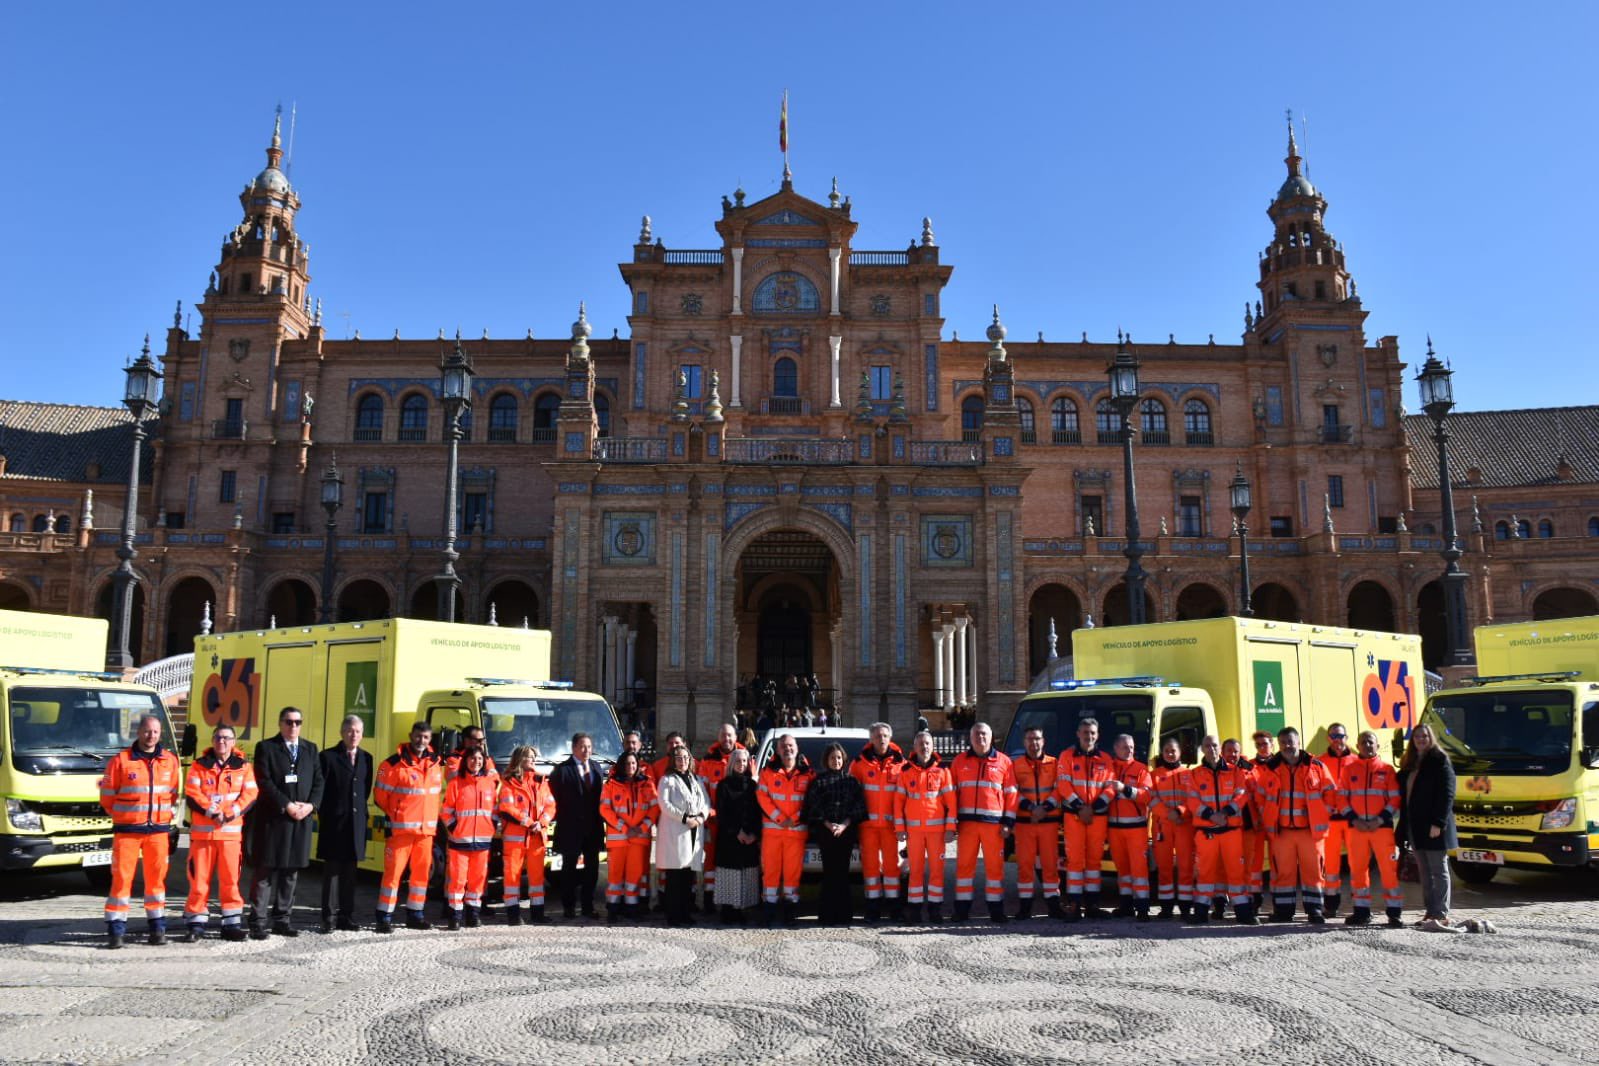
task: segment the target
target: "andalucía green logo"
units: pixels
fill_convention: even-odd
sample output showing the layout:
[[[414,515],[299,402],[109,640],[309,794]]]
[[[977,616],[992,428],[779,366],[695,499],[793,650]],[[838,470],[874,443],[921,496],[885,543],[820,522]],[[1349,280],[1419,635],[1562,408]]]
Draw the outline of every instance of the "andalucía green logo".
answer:
[[[1253,664],[1254,698],[1256,728],[1275,733],[1285,726],[1283,663],[1273,661],[1257,661]]]
[[[374,735],[374,720],[377,695],[377,675],[378,663],[374,661],[346,663],[344,715],[357,715],[362,719],[366,735]]]

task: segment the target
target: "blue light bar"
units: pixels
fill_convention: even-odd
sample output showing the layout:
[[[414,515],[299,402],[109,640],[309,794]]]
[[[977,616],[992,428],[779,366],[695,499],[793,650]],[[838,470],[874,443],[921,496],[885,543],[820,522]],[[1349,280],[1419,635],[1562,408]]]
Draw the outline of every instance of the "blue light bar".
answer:
[[[1155,687],[1168,684],[1164,678],[1156,676],[1132,676],[1128,677],[1088,679],[1061,679],[1050,682],[1051,689],[1058,691],[1070,691],[1087,688],[1120,686],[1131,687]],[[1180,687],[1178,682],[1170,682],[1170,687]]]
[[[119,673],[63,668],[56,668],[21,666],[0,666],[0,670],[29,675],[47,675],[79,677],[107,681],[122,681],[124,676]]]
[[[487,686],[494,685],[501,685],[568,690],[574,688],[573,681],[535,680],[508,678],[470,677],[465,679],[474,684]]]

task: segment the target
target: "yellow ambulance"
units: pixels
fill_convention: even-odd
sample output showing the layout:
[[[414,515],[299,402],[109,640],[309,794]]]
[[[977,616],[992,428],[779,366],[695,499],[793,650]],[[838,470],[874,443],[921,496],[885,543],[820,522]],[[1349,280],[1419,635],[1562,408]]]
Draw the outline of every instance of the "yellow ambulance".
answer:
[[[1432,726],[1457,773],[1456,818],[1460,849],[1454,853],[1456,872],[1470,883],[1486,883],[1503,867],[1543,870],[1599,866],[1599,616],[1480,627],[1474,632],[1479,676],[1431,696],[1422,720]]]
[[[1208,733],[1243,741],[1245,755],[1253,755],[1248,736],[1258,728],[1274,733],[1291,725],[1299,730],[1308,751],[1324,751],[1327,725],[1340,721],[1354,733],[1370,728],[1398,738],[1414,724],[1424,691],[1420,643],[1416,636],[1232,617],[1077,630],[1072,635],[1074,679],[1053,681],[1049,690],[1029,694],[1020,701],[1004,750],[1019,753],[1026,729],[1043,728],[1048,752],[1058,752],[1074,742],[1077,722],[1086,716],[1098,719],[1102,748],[1108,751],[1116,734],[1133,736],[1138,759],[1147,761],[1168,737],[1179,739],[1185,763],[1197,763],[1199,741]]]
[[[303,710],[302,736],[322,748],[340,744],[340,725],[347,715],[358,715],[364,722],[363,745],[379,764],[404,744],[414,721],[429,721],[438,751],[452,751],[458,731],[469,725],[483,726],[490,756],[503,768],[514,746],[531,743],[540,750],[542,772],[570,754],[570,737],[578,731],[592,735],[595,758],[610,763],[620,754],[621,736],[615,713],[604,698],[549,679],[551,635],[548,631],[402,619],[390,619],[199,636],[195,642],[195,668],[189,708],[203,746],[217,724],[233,725],[246,753],[263,737],[276,735],[278,714],[287,705]],[[374,804],[368,812],[373,826],[364,867],[381,870],[384,842],[381,816]]]
[[[100,804],[98,783],[107,760],[134,742],[138,718],[149,713],[161,718],[164,746],[174,744],[170,720],[157,692],[146,686],[124,683],[117,674],[103,673],[109,626],[106,620],[0,610],[0,794],[4,797],[5,817],[0,826],[0,871],[82,867],[96,887],[109,882],[112,824]]]

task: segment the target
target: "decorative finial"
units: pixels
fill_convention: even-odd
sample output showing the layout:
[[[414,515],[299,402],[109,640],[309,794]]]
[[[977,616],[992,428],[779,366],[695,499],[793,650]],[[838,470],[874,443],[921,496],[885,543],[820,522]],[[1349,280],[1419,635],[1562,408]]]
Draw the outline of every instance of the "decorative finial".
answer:
[[[1513,512],[1510,519],[1510,539],[1522,539],[1521,530],[1521,524],[1518,516]]]
[[[1330,505],[1330,494],[1324,494],[1324,512],[1323,533],[1332,534],[1336,532]]]
[[[1085,536],[1091,537],[1096,536],[1095,526],[1092,514],[1088,514],[1085,518],[1084,529]]]
[[[996,345],[1000,345],[1009,333],[1001,321],[999,309],[997,303],[993,305],[992,321],[987,330],[987,338]]]
[[[1484,532],[1484,528],[1477,496],[1473,494],[1472,499],[1472,513],[1473,517],[1472,526],[1472,532],[1475,534],[1480,534]]]
[[[829,200],[830,206],[836,209],[840,203],[840,196],[838,186],[838,180],[835,175],[832,179],[831,191],[829,195]]]
[[[690,413],[690,405],[687,394],[688,390],[688,380],[686,371],[680,368],[677,374],[676,395],[672,407],[671,420],[675,422],[682,422],[687,421]]]
[[[652,221],[650,216],[646,214],[642,216],[641,228],[637,244],[650,244],[653,238],[652,231]]]
[[[487,624],[491,626],[498,626],[496,604],[491,600],[488,617]]]
[[[747,195],[740,185],[735,191],[734,196],[735,205],[742,208]]]
[[[208,283],[206,291],[207,295],[216,294],[216,276],[215,271],[210,271],[209,276]]]
[[[524,615],[522,623],[522,628],[526,630],[531,628],[530,624],[530,620],[528,616]]]
[[[1166,515],[1161,515],[1159,521],[1159,534],[1163,537],[1169,536],[1169,530]]]
[[[572,327],[574,340],[581,338],[587,340],[592,334],[592,328],[586,317],[586,301],[580,301],[579,315]]]
[[[1058,660],[1058,636],[1055,618],[1050,615],[1049,620],[1047,640],[1048,653],[1047,658],[1050,663]]]
[[[869,423],[873,416],[873,408],[869,372],[863,368],[861,373],[856,410],[857,420],[863,423]]]
[[[88,530],[93,530],[93,510],[94,498],[92,489],[86,489],[84,496],[83,510],[81,522],[81,528]]]
[[[489,330],[485,325],[482,335],[481,339],[485,341],[489,340]]]
[[[897,423],[904,423],[909,421],[905,395],[905,385],[903,377],[900,373],[896,372],[893,387],[893,391],[890,412],[890,422]]]
[[[401,339],[401,335],[399,327],[396,327],[393,336],[392,340],[398,341]]]
[[[1426,355],[1430,358],[1435,357],[1433,342],[1429,332],[1426,337]]]
[[[173,329],[181,329],[182,319],[182,304],[181,299],[176,302],[176,306],[173,321]]]
[[[1084,628],[1090,629],[1095,628],[1095,623],[1092,614],[1089,614],[1085,616]]]
[[[275,613],[269,615],[269,629],[274,629],[278,628]]]
[[[921,243],[923,247],[932,247],[936,245],[930,217],[923,217],[922,222]]]
[[[359,341],[362,339],[361,333],[359,328],[356,328],[353,333],[352,339]]]
[[[281,120],[282,112],[281,103],[279,102],[276,107],[274,126],[271,145],[274,149],[281,148]]]
[[[202,635],[210,635],[213,625],[211,609],[211,603],[208,599],[203,605],[202,617],[200,625],[200,631]]]
[[[148,360],[151,352],[150,343],[150,336],[147,332],[144,337],[141,353],[143,359]]]
[[[322,302],[319,296],[315,302],[314,325],[321,326],[322,322]]]
[[[1252,332],[1254,328],[1254,318],[1251,306],[1246,300],[1244,313],[1245,331],[1247,333]]]
[[[1402,509],[1397,516],[1396,528],[1396,532],[1401,533],[1408,533],[1409,530],[1405,520],[1405,515]]]
[[[710,423],[720,423],[724,421],[723,406],[719,391],[720,379],[718,370],[712,368],[709,378],[709,395],[706,406],[706,415],[705,422]]]

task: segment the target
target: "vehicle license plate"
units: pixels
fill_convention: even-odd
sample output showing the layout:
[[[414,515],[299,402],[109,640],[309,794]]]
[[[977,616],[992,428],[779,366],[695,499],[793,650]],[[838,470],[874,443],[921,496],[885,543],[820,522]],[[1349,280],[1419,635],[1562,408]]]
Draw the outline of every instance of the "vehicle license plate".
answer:
[[[805,851],[804,862],[808,865],[820,864],[820,853],[819,848],[813,847],[807,847]]]
[[[1494,865],[1503,865],[1505,860],[1502,854],[1494,851],[1472,850],[1462,850],[1457,852],[1458,861],[1480,863]]]
[[[85,852],[82,856],[82,866],[87,867],[110,866],[112,861],[112,851]]]

